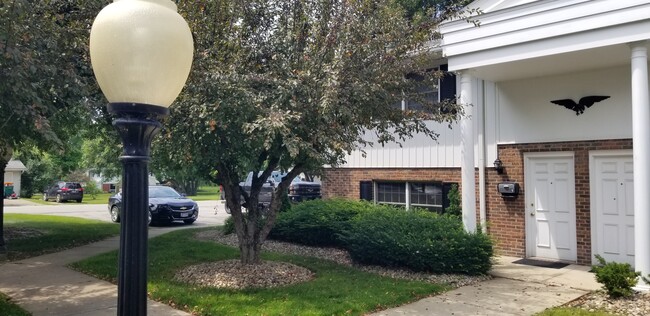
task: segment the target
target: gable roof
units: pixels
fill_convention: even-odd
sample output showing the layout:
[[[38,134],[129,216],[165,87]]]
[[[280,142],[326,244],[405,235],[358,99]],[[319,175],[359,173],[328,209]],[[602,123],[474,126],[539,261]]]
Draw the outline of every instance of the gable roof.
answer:
[[[500,10],[509,8],[533,2],[540,1],[538,0],[476,0],[467,6],[467,8],[472,9],[480,9],[483,13],[487,13]]]
[[[27,170],[26,166],[19,160],[17,160],[11,159],[8,163],[5,169],[5,172],[10,171],[22,171],[20,172]]]
[[[536,1],[522,0],[503,1],[493,0],[478,0],[469,5],[484,10],[480,7],[486,5],[491,11],[476,16],[480,24],[480,28],[463,20],[451,21],[441,25],[443,55],[447,57],[450,71],[472,69],[476,77],[493,81],[513,80],[533,76],[541,76],[567,72],[617,66],[628,63],[630,57],[628,43],[650,40],[650,19],[647,13],[650,9],[650,0],[602,0],[598,1],[584,0],[540,0]]]

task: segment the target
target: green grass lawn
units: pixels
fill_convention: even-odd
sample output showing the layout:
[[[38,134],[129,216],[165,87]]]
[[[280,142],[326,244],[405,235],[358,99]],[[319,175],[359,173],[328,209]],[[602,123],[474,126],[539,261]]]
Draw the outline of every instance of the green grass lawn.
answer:
[[[398,280],[380,276],[315,258],[265,253],[262,259],[288,262],[308,268],[315,273],[316,278],[308,282],[269,289],[230,290],[210,288],[181,283],[173,280],[174,272],[187,266],[207,262],[238,258],[238,251],[233,248],[210,242],[198,241],[192,237],[198,230],[191,229],[172,232],[152,239],[149,244],[148,290],[151,298],[180,308],[198,315],[362,315],[372,311],[400,305],[447,290],[447,286],[416,281]],[[117,272],[117,252],[111,252],[73,264],[72,268],[115,283]]]
[[[187,196],[195,201],[216,200],[220,199],[219,187],[215,186],[200,186],[197,191],[197,195],[191,196]],[[115,193],[99,193],[94,198],[88,194],[84,194],[83,200],[81,204],[107,204],[109,198]],[[57,204],[54,200],[44,201],[42,199],[42,194],[38,195],[35,195],[27,199],[32,202],[45,205],[53,205]],[[76,201],[68,201],[64,203],[78,204]]]
[[[77,203],[76,201],[67,201],[63,203],[78,204],[107,204],[109,197],[115,193],[99,193],[94,198],[89,194],[85,194],[81,203]],[[58,204],[54,200],[42,201],[42,194],[40,195],[35,195],[27,199],[32,202],[45,205],[53,205]]]
[[[195,201],[215,200],[219,200],[220,198],[219,187],[217,186],[200,186],[197,191],[197,194],[193,196],[187,196]]]
[[[111,236],[119,235],[119,225],[98,221],[71,217],[39,215],[13,214],[9,213],[4,215],[4,228],[7,245],[7,260],[12,261],[47,253],[51,253],[101,240]],[[11,231],[22,231],[27,233],[26,237],[16,239],[11,237]],[[35,232],[38,234],[29,234]]]
[[[31,314],[10,301],[10,298],[5,295],[1,293],[0,294],[0,312],[2,315],[13,316],[30,316]]]
[[[613,315],[605,312],[599,311],[592,312],[582,309],[577,308],[559,307],[548,309],[540,313],[536,314],[536,316],[613,316]]]

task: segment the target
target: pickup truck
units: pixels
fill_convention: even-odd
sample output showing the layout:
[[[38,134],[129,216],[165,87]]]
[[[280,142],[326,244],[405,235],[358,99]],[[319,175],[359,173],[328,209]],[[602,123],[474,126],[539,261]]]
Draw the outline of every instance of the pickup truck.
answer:
[[[292,182],[289,187],[288,197],[293,202],[299,202],[308,200],[319,199],[321,198],[321,183],[304,181],[297,177]],[[264,184],[260,192],[259,201],[259,207],[266,210],[270,205],[273,191],[278,185],[282,179],[287,174],[277,171],[273,171],[271,175]],[[252,181],[253,172],[249,172],[245,181],[240,182],[240,186],[248,193],[250,193]],[[230,209],[226,206],[226,212],[230,215]],[[223,203],[225,203],[223,194],[221,197]],[[242,202],[244,199],[242,196]]]

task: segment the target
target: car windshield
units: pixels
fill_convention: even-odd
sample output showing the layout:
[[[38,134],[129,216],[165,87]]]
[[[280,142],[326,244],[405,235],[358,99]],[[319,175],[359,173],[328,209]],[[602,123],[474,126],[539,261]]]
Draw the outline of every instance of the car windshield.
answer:
[[[149,197],[152,198],[178,198],[182,197],[180,194],[173,189],[169,187],[166,187],[162,186],[160,187],[150,187],[149,190]]]

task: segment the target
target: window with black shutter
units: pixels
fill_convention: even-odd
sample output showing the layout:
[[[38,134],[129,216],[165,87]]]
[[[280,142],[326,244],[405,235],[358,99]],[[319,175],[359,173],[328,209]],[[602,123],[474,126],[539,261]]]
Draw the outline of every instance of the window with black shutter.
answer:
[[[423,85],[417,89],[417,93],[428,103],[436,104],[442,101],[453,101],[456,97],[456,77],[453,73],[447,72],[449,66],[445,64],[434,70],[442,70],[445,74],[440,78],[438,80],[438,86],[433,86]],[[423,105],[413,100],[405,100],[405,109],[417,111],[423,111],[424,109]],[[408,79],[419,81],[423,80],[421,76],[415,75],[410,75]],[[440,110],[444,112],[444,109]]]
[[[456,77],[452,72],[447,72],[448,68],[447,64],[440,66],[440,70],[444,71],[444,76],[440,80],[439,89],[440,87],[440,100],[454,100],[456,97]]]

